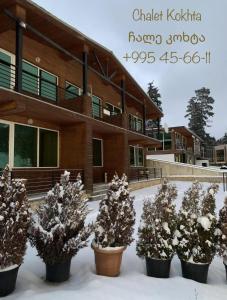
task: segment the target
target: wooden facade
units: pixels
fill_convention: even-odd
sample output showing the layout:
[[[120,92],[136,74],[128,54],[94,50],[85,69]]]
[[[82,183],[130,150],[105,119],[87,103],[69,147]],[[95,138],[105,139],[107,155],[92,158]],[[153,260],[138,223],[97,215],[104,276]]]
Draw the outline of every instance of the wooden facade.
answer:
[[[160,142],[156,139],[147,136],[144,124],[147,119],[157,120],[162,117],[162,113],[110,51],[91,40],[73,28],[65,24],[30,1],[14,0],[2,0],[0,4],[0,133],[4,134],[5,144],[0,142],[0,159],[8,161],[16,177],[31,178],[31,187],[34,177],[43,178],[58,178],[60,170],[68,169],[82,171],[86,189],[92,191],[93,183],[104,181],[105,175],[109,181],[114,172],[130,174],[131,169],[145,167],[145,151],[148,146],[159,146]],[[23,141],[23,132],[37,140],[37,144]],[[39,192],[46,183],[40,182],[40,188],[34,187],[34,192]],[[57,147],[54,160],[50,153],[54,148],[53,144]],[[34,128],[32,135],[27,127]],[[20,145],[20,141],[25,143],[25,149]],[[135,153],[135,159],[129,156]]]

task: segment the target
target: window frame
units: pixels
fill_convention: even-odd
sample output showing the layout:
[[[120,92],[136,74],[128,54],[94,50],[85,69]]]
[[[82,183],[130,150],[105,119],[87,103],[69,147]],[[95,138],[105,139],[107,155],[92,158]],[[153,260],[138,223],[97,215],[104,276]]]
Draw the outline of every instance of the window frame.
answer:
[[[101,165],[97,166],[93,164],[93,167],[97,168],[101,168],[105,165],[103,163],[104,161],[103,145],[103,139],[97,138],[92,138],[92,140],[97,140],[101,141],[101,158],[102,162]]]
[[[143,119],[143,118],[137,116],[132,114],[133,113],[129,113],[129,119],[130,117],[135,119],[135,129],[132,128],[131,123],[130,125],[130,129],[136,131],[134,132],[142,133],[144,128]],[[138,130],[138,120],[142,121],[141,122],[141,131]]]
[[[140,146],[130,145],[129,144],[129,148],[134,148],[132,149],[134,149],[134,160],[135,164],[133,165],[132,166],[130,161],[130,167],[136,167],[136,168],[140,167],[144,167],[144,148]],[[139,149],[142,149],[143,155],[143,164],[141,165],[138,164],[139,160]],[[130,149],[129,149],[129,153],[130,153]],[[138,153],[138,158],[137,156]]]
[[[113,104],[109,102],[105,102],[105,107],[107,105],[112,106],[112,113],[111,111],[110,115],[104,113],[105,115],[112,116],[118,115],[122,114],[122,108],[118,107],[119,106],[113,105]],[[114,110],[115,108],[119,110],[119,114],[114,114]],[[103,111],[106,110],[109,112],[109,110],[105,108],[104,107]]]
[[[7,124],[10,126],[9,131],[9,167],[15,169],[55,169],[59,168],[60,162],[60,134],[59,130],[51,129],[43,127],[35,126],[22,123],[7,121],[0,119],[0,123]],[[15,167],[14,164],[14,154],[15,138],[14,140],[15,132],[15,125],[19,125],[23,126],[32,127],[37,129],[37,166],[33,167]],[[57,166],[55,167],[40,167],[39,164],[39,153],[40,149],[39,144],[39,135],[40,129],[41,129],[58,133],[57,134]]]
[[[12,66],[13,64],[15,67],[15,63],[16,57],[15,59],[15,54],[12,53],[2,48],[0,48],[0,52],[1,52],[11,57],[11,68],[10,66],[11,74],[13,74],[15,77],[15,73],[16,69]],[[15,79],[13,80],[11,75],[10,82],[10,89],[14,89],[15,87]],[[5,87],[0,87],[3,88]]]
[[[103,115],[102,106],[103,101],[101,97],[100,99],[100,97],[95,95],[96,94],[92,94],[91,96],[92,106],[92,117],[94,118],[98,118],[102,119]],[[94,110],[93,112],[94,106],[93,101],[93,97],[97,98],[98,100],[99,98],[99,109],[100,115],[98,116],[94,116]]]
[[[65,80],[65,100],[69,101],[73,100],[78,97],[82,95],[82,88],[81,88],[75,84],[74,84],[67,80]],[[68,84],[78,89],[79,91],[79,95],[78,95],[74,98],[69,98],[67,99],[66,97],[67,89],[66,85]]]

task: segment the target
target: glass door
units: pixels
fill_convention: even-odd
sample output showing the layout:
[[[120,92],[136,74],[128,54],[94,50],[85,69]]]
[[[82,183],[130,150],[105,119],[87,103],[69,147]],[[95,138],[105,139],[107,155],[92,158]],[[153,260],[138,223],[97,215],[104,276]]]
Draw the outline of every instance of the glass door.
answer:
[[[10,128],[8,124],[0,123],[0,170],[4,168],[9,162],[9,130]]]

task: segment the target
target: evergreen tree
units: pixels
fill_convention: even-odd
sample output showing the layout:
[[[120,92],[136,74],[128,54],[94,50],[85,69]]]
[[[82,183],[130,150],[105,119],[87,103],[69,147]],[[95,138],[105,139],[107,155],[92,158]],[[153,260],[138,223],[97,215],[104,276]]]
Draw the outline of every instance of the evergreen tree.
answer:
[[[95,227],[95,244],[99,247],[103,248],[108,247],[118,247],[130,245],[133,240],[132,234],[133,235],[135,220],[135,211],[133,205],[134,198],[130,197],[128,189],[128,184],[126,175],[123,175],[121,179],[116,174],[109,186],[106,197],[100,202],[99,211],[96,222]]]
[[[218,248],[218,254],[223,257],[225,263],[227,266],[227,196],[226,194],[224,201],[224,205],[220,211],[219,212],[218,231],[217,233],[219,234],[219,240],[217,250]]]
[[[211,126],[209,125],[210,121],[210,118],[214,116],[213,108],[214,100],[210,95],[210,91],[209,89],[205,87],[195,91],[195,97],[192,97],[189,101],[187,108],[185,117],[189,119],[188,127],[193,131],[205,141],[206,141],[207,137],[206,128]]]
[[[159,94],[159,89],[156,87],[155,87],[153,82],[149,83],[148,84],[148,94],[149,96],[152,100],[159,108],[162,112],[162,101],[160,100],[161,96],[160,92]]]
[[[218,190],[218,185],[213,184],[208,188],[206,194],[202,190],[202,186],[196,181],[185,193],[182,204],[178,217],[178,226],[175,235],[178,241],[177,248],[177,252],[180,259],[194,263],[210,263],[215,255],[217,241],[216,228],[217,223],[215,213],[215,196]]]
[[[21,181],[17,180],[10,180],[10,173],[9,168],[10,167],[6,166],[0,179],[0,247],[0,269],[4,269],[13,265],[19,265],[22,263],[26,248],[27,236],[27,232],[30,221],[30,216],[28,202],[26,195],[26,190],[25,186]]]
[[[87,242],[92,230],[92,225],[85,226],[85,220],[88,213],[87,201],[84,197],[83,187],[80,175],[77,176],[77,181],[74,183],[70,182],[70,172],[65,172],[61,179],[61,182],[56,184],[52,190],[47,193],[46,199],[45,203],[41,205],[37,211],[37,215],[34,214],[30,231],[30,237],[31,245],[36,247],[39,255],[45,263],[52,265],[57,263],[61,263],[73,257],[82,248],[87,246]]]
[[[217,140],[216,144],[219,145],[223,144],[227,144],[227,132],[226,132],[223,137],[218,140]]]
[[[144,201],[143,212],[141,219],[141,224],[138,230],[138,235],[139,237],[136,248],[137,250],[137,255],[141,257],[147,257],[157,259],[171,259],[175,251],[175,246],[174,233],[176,229],[176,214],[174,201],[177,196],[177,190],[175,185],[169,184],[167,180],[165,180],[158,192],[153,203],[150,198]]]

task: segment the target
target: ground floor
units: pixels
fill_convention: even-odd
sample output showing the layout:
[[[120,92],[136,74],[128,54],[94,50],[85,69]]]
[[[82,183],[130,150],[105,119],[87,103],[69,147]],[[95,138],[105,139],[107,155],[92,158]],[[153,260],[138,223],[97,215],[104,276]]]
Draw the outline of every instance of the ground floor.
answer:
[[[77,299],[90,300],[105,299],[104,295],[108,295],[108,299],[112,300],[119,299],[130,300],[139,299],[143,300],[152,299],[156,300],[159,299],[165,300],[172,299],[178,300],[185,299],[191,299],[222,300],[226,299],[227,290],[225,270],[222,259],[217,256],[210,265],[207,284],[202,284],[182,277],[180,261],[177,256],[174,256],[171,265],[170,279],[159,279],[146,276],[145,261],[139,258],[136,254],[136,245],[138,226],[142,211],[142,207],[144,198],[154,196],[157,190],[157,185],[134,192],[130,194],[135,197],[136,222],[134,234],[135,241],[125,250],[122,261],[121,273],[119,277],[114,278],[99,276],[95,274],[95,264],[93,251],[90,246],[79,251],[76,257],[72,258],[70,280],[60,285],[47,284],[44,280],[45,274],[45,265],[37,255],[36,250],[28,247],[24,262],[21,266],[18,276],[17,285],[15,292],[11,298],[15,297],[20,300],[34,299],[43,300],[48,300],[54,298],[67,300],[70,299]],[[177,211],[182,203],[182,195],[192,182],[175,182],[178,189],[178,196],[176,202]],[[89,202],[88,204],[91,211],[88,216],[88,222],[95,221],[98,211],[98,202]],[[220,185],[216,203],[216,213],[223,206],[224,193]],[[204,189],[208,188],[208,184],[204,183]]]

